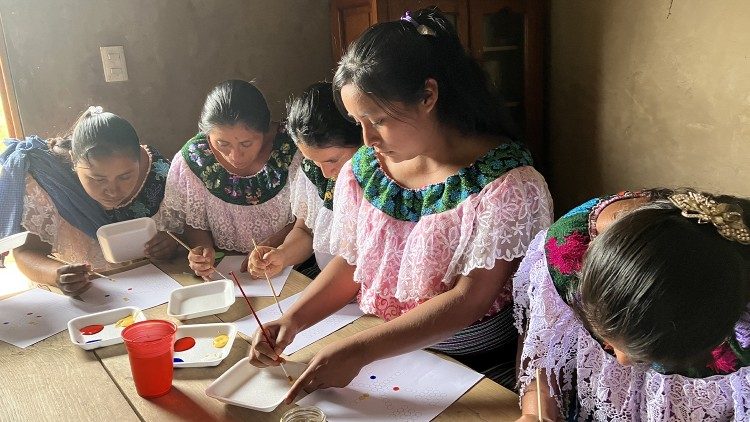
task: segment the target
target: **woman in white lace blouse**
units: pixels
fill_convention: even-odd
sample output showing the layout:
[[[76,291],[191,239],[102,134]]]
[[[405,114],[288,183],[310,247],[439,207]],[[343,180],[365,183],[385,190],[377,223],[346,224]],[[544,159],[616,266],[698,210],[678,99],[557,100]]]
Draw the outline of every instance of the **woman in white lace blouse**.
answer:
[[[302,263],[314,252],[318,268],[322,270],[333,257],[330,253],[329,241],[333,214],[333,194],[336,178],[340,170],[362,144],[361,132],[358,127],[339,112],[334,101],[332,85],[326,81],[311,85],[301,96],[289,102],[286,128],[305,158],[292,182],[291,199],[292,210],[296,218],[295,226],[278,248],[263,246],[251,253],[249,270],[254,277],[272,276],[280,272],[285,267]]]
[[[56,285],[66,294],[77,295],[89,287],[90,270],[100,271],[114,268],[118,265],[105,262],[95,231],[102,225],[136,218],[153,216],[158,210],[163,197],[169,162],[152,147],[140,144],[135,130],[129,122],[114,114],[102,111],[100,107],[91,107],[79,119],[72,133],[72,139],[56,139],[45,142],[37,137],[30,137],[23,141],[13,140],[6,142],[8,148],[0,158],[3,169],[0,173],[0,195],[5,203],[0,218],[3,236],[21,231],[21,227],[30,232],[26,244],[14,250],[15,260],[22,272],[35,281]],[[145,247],[145,254],[152,258],[170,258],[176,249],[176,243],[161,231]],[[59,259],[72,264],[60,264]],[[52,253],[57,259],[47,258]]]
[[[537,420],[536,374],[539,370],[544,417],[553,420],[635,421],[750,421],[750,297],[750,200],[727,196],[716,196],[690,191],[650,190],[624,193],[593,199],[575,208],[534,239],[513,281],[517,326],[524,336],[519,379],[523,420]]]
[[[199,123],[200,132],[186,143],[175,156],[169,173],[164,201],[160,213],[160,224],[167,229],[184,233],[186,240],[193,248],[188,256],[191,268],[200,276],[207,277],[212,274],[216,248],[247,253],[253,249],[253,239],[260,244],[278,246],[291,228],[294,220],[290,205],[290,176],[296,172],[301,160],[296,147],[287,134],[282,124],[270,121],[270,112],[262,93],[251,83],[239,80],[228,80],[214,87],[208,95],[204,104]]]

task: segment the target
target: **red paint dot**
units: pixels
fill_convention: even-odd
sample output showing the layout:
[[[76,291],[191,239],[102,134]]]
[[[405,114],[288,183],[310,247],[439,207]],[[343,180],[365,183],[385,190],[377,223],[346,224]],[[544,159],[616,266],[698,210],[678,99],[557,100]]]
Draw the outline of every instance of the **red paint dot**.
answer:
[[[27,313],[27,315],[32,315],[33,313],[34,312],[31,312]]]
[[[128,291],[132,291],[133,290],[132,286],[131,288],[128,288]]]
[[[401,389],[397,386],[394,386],[393,389],[393,391],[398,391]]]
[[[103,330],[104,326],[103,325],[93,324],[95,325],[91,325],[81,328],[80,331],[83,335],[92,335],[97,333]]]
[[[188,350],[195,346],[196,342],[194,338],[190,337],[185,337],[176,341],[174,345],[174,351],[176,352],[180,352]]]

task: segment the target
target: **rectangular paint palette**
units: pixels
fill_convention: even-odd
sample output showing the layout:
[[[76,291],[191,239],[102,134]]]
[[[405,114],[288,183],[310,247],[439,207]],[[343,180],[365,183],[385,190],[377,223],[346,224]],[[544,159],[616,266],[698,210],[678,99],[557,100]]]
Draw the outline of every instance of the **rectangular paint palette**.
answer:
[[[141,309],[134,307],[124,307],[82,316],[72,319],[68,323],[68,329],[71,341],[76,345],[86,350],[90,350],[111,345],[122,343],[121,333],[125,326],[116,326],[118,321],[129,316],[133,315],[133,322],[137,322],[147,320]],[[91,334],[86,335],[81,332],[86,327],[90,327]]]
[[[282,402],[292,385],[289,381],[280,367],[257,368],[251,365],[247,357],[239,361],[211,384],[206,390],[206,395],[226,403],[264,412],[271,412]],[[296,380],[306,369],[306,364],[288,361],[283,365],[291,377]]]
[[[234,303],[235,299],[232,281],[226,280],[206,282],[191,286],[176,289],[171,293],[167,311],[169,316],[182,320],[201,317],[207,315],[223,313]]]
[[[174,368],[215,366],[222,362],[222,360],[228,356],[230,352],[237,333],[237,329],[235,325],[230,323],[215,323],[209,324],[183,325],[178,327],[175,338]],[[227,336],[227,342],[221,347],[216,347],[213,340],[220,335]]]
[[[156,235],[157,231],[155,221],[148,217],[119,222],[101,226],[97,231],[97,237],[105,259],[111,263],[116,263],[139,259],[144,257],[144,245]]]

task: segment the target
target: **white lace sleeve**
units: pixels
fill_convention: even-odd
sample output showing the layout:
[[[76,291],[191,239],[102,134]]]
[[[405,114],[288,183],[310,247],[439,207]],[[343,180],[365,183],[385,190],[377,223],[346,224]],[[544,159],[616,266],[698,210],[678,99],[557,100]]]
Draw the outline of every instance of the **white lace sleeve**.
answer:
[[[186,163],[180,151],[173,158],[168,174],[164,196],[159,212],[154,217],[160,230],[167,230],[182,233],[185,224],[200,230],[210,230],[207,215],[207,197],[209,193],[203,184]]]
[[[690,378],[679,375],[662,375],[646,365],[622,365],[595,340],[559,295],[549,274],[544,248],[546,235],[544,230],[534,239],[514,278],[514,301],[516,325],[520,333],[525,334],[519,374],[520,398],[524,395],[530,383],[534,380],[536,368],[543,370],[548,378],[548,387],[556,399],[563,419],[567,416],[565,412],[570,401],[577,400],[580,406],[579,420],[640,421],[704,421],[725,420],[750,421],[750,367],[744,367],[733,373],[702,378]]]
[[[552,200],[543,177],[533,167],[520,167],[510,171],[494,182],[486,186],[473,209],[473,225],[471,234],[463,237],[454,254],[449,273],[468,275],[473,269],[480,268],[493,268],[497,259],[508,261],[524,256],[531,241],[539,231],[547,228],[552,222],[553,215]],[[458,271],[450,271],[455,267]]]
[[[58,244],[57,236],[59,232],[60,221],[60,217],[54,204],[48,195],[31,176],[26,176],[26,190],[24,200],[24,208],[21,225],[28,231],[40,237],[41,240],[51,245]]]
[[[362,200],[362,191],[353,173],[350,159],[342,168],[339,174],[334,191],[333,210],[333,217],[330,232],[330,255],[341,256],[351,265],[357,265],[357,224],[358,218],[357,214]]]

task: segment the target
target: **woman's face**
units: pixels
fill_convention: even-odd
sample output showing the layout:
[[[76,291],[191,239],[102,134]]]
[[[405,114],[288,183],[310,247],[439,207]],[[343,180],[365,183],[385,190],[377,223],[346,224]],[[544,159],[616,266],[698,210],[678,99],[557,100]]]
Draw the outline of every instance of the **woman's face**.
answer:
[[[303,142],[299,142],[298,148],[307,159],[312,161],[321,169],[324,176],[329,179],[335,179],[343,166],[353,155],[357,151],[358,147],[333,147],[318,148],[307,145]]]
[[[393,161],[398,162],[411,159],[424,153],[430,146],[430,139],[425,135],[426,129],[433,123],[429,114],[432,104],[421,102],[415,106],[411,106],[401,103],[394,103],[394,108],[398,109],[398,118],[391,116],[369,96],[352,84],[346,84],[341,90],[341,99],[348,113],[362,129],[362,134],[365,145],[374,148],[377,153]]]
[[[222,164],[231,172],[240,174],[245,173],[251,169],[263,146],[265,137],[265,133],[248,128],[245,124],[236,124],[229,126],[217,126],[211,129],[208,135],[210,145]]]
[[[138,183],[140,179],[141,166],[140,159],[136,160],[125,154],[115,154],[107,157],[80,159],[74,164],[74,169],[86,192],[106,209],[116,208],[132,197],[138,187]]]

